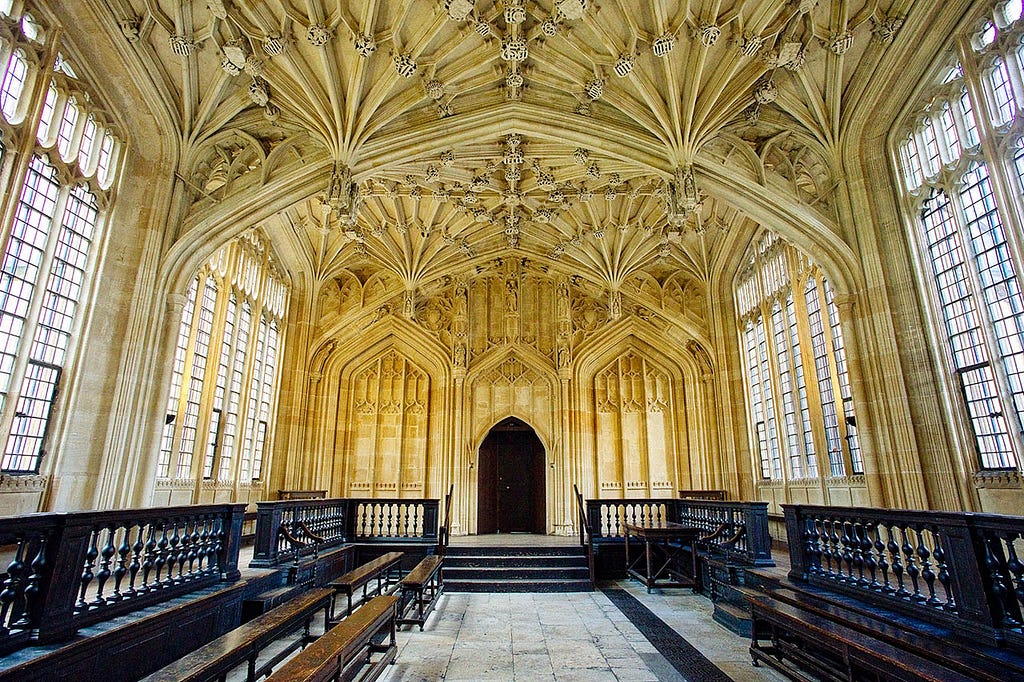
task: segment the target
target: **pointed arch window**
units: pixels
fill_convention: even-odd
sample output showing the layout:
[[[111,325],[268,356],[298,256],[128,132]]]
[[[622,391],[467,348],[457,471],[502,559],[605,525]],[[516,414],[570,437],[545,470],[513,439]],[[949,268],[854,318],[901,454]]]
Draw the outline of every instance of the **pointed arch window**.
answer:
[[[191,282],[182,313],[169,390],[162,445],[156,473],[157,479],[214,480],[223,483],[241,483],[261,479],[272,432],[272,420],[278,387],[277,360],[282,340],[279,330],[285,307],[279,305],[278,296],[288,287],[266,256],[266,249],[257,234],[250,232],[222,247]]]
[[[1024,295],[1021,290],[1019,254],[1024,253],[1021,226],[1024,214],[1024,150],[1017,121],[1022,77],[1022,41],[999,38],[1005,30],[1020,36],[1020,3],[1000,3],[1001,8],[971,40],[956,44],[956,63],[970,63],[974,68],[956,68],[950,81],[922,107],[927,121],[938,120],[929,113],[941,104],[946,128],[953,124],[965,143],[952,147],[947,166],[953,172],[923,178],[920,161],[901,148],[899,171],[904,176],[911,235],[919,248],[921,282],[926,301],[935,316],[942,365],[947,368],[951,417],[964,425],[963,432],[972,439],[979,470],[1021,469],[1024,451]],[[909,114],[910,140],[925,137],[920,111]]]
[[[780,480],[817,479],[823,469],[831,478],[864,473],[855,426],[856,422],[838,313],[827,279],[806,256],[774,234],[766,233],[736,285],[736,295],[741,317],[751,438],[762,479]]]

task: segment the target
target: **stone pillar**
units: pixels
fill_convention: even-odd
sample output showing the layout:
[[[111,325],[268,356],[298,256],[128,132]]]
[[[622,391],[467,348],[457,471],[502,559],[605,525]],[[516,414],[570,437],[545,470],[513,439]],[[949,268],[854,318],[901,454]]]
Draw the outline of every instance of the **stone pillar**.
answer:
[[[843,334],[850,383],[855,405],[869,407],[869,401],[864,383],[858,332],[863,325],[856,325],[854,320],[856,296],[852,294],[841,294],[836,292],[834,299],[839,315],[841,329],[851,332]],[[858,432],[864,465],[866,483],[871,506],[901,506],[901,502],[894,499],[888,499],[882,483],[882,471],[876,452],[875,440],[869,428],[859,428]],[[891,460],[885,466],[884,471],[898,471]],[[873,416],[881,411],[877,408],[869,410]],[[819,474],[824,478],[827,471],[823,471]]]
[[[157,425],[153,430],[145,446],[139,450],[139,456],[133,467],[129,462],[125,469],[129,475],[125,480],[136,482],[133,487],[127,488],[116,482],[105,481],[101,495],[115,507],[151,506],[155,484],[155,477],[165,421],[168,381],[164,380],[172,370],[177,338],[179,333],[182,314],[188,298],[184,293],[171,293],[166,296],[164,320],[157,351],[152,362],[153,367],[158,368],[154,376],[155,389],[151,400],[156,402],[147,413]],[[121,467],[108,467],[107,471],[118,471]]]

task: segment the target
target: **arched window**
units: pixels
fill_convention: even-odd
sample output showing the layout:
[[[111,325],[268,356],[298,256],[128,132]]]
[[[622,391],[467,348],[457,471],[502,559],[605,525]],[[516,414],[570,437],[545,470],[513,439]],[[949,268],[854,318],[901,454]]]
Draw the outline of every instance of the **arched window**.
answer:
[[[923,284],[941,336],[943,365],[948,367],[953,411],[965,424],[976,451],[978,470],[1019,469],[1024,449],[1024,303],[1019,275],[1021,265],[1013,255],[1021,250],[1019,222],[1024,214],[1024,146],[1011,125],[1019,108],[1014,86],[1022,77],[1019,41],[998,40],[999,26],[1019,30],[1021,2],[1009,2],[976,33],[971,47],[956,54],[958,66],[941,90],[941,115],[935,117],[936,97],[932,96],[924,109],[926,117],[944,130],[955,129],[963,136],[963,145],[952,145],[946,164],[953,172],[931,177],[919,159],[901,152],[900,170],[910,191],[905,198],[914,215],[910,231],[919,248]],[[961,69],[959,63],[972,62],[977,68]],[[921,110],[910,113],[911,120],[919,120]],[[1007,152],[992,156],[992,149],[1003,149]],[[980,102],[970,93],[985,93]]]
[[[101,206],[108,205],[110,197],[78,169],[79,151],[71,148],[75,138],[79,115],[91,116],[89,108],[71,101],[58,112],[60,98],[52,80],[47,90],[30,95],[44,99],[40,102],[27,101],[32,89],[25,87],[29,71],[25,56],[29,41],[45,41],[48,34],[27,15],[10,18],[20,21],[23,37],[17,37],[0,84],[0,110],[13,128],[23,130],[26,136],[35,135],[44,151],[13,160],[22,167],[10,169],[12,178],[24,172],[23,185],[0,200],[0,212],[12,215],[6,242],[0,244],[0,442],[4,443],[0,469],[7,474],[38,473],[48,448],[52,447],[52,419],[59,396],[68,394],[66,369],[72,357],[95,256],[93,249],[105,218]],[[41,108],[40,120],[18,120],[23,112]],[[100,129],[96,124],[85,132],[98,137]],[[88,92],[86,84],[78,82],[79,92]],[[11,4],[0,7],[10,17]]]
[[[225,483],[243,483],[261,478],[271,432],[272,415],[277,395],[277,360],[282,339],[279,332],[285,311],[279,303],[280,291],[287,291],[287,284],[269,259],[265,245],[256,233],[250,232],[222,247],[191,282],[182,314],[169,391],[163,438],[156,474],[157,479],[210,480]]]
[[[24,54],[21,50],[15,50],[10,54],[0,87],[0,109],[5,117],[9,122],[14,120],[17,115],[20,102],[24,91],[28,67]]]
[[[741,323],[752,445],[762,480],[782,481],[818,478],[823,468],[831,478],[865,473],[856,432],[856,421],[838,313],[833,292],[826,278],[806,256],[777,236],[766,231],[738,280],[736,294]]]

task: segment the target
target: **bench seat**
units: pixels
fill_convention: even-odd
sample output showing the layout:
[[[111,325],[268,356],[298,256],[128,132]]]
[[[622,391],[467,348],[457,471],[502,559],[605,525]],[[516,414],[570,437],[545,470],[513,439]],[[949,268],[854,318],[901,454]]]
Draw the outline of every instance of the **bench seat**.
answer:
[[[302,652],[287,661],[268,678],[268,682],[325,682],[329,680],[358,680],[365,682],[376,679],[388,664],[394,661],[397,651],[395,634],[398,598],[392,594],[373,598],[361,607],[351,616],[332,628]],[[373,661],[373,654],[382,654],[378,660]]]
[[[309,630],[312,619],[322,608],[326,620],[334,593],[331,589],[322,588],[309,591],[236,628],[144,678],[145,682],[201,682],[220,679],[239,664],[248,663],[246,682],[254,682],[284,658],[314,639]],[[262,665],[257,666],[257,659],[261,651],[272,643],[301,629],[301,636]]]
[[[401,569],[402,552],[389,552],[357,566],[352,570],[329,583],[336,595],[345,594],[347,598],[347,605],[346,616],[351,616],[353,611],[353,596],[356,590],[363,587],[362,602],[366,601],[368,596],[367,589],[370,582],[376,578],[377,582],[376,593],[382,594],[386,585],[390,585],[397,576]],[[332,608],[331,621],[336,622],[337,618],[336,609]]]
[[[435,555],[425,557],[398,583],[402,596],[398,625],[417,624],[422,632],[427,617],[432,610],[440,593],[443,589],[442,569],[443,557]]]
[[[916,654],[935,658],[936,647],[941,646],[940,661],[946,666],[974,676],[986,682],[1003,682],[1009,673],[1024,681],[1024,656],[1009,649],[986,645],[964,637],[950,628],[933,622],[926,622],[848,597],[810,586],[792,586],[785,584],[768,591],[768,595],[776,599],[813,612]]]
[[[940,664],[932,658],[922,657],[819,614],[767,596],[748,596],[753,622],[750,652],[754,664],[764,663],[793,679],[802,680],[832,680],[842,682],[853,679],[873,679],[897,682],[966,682],[977,679]]]

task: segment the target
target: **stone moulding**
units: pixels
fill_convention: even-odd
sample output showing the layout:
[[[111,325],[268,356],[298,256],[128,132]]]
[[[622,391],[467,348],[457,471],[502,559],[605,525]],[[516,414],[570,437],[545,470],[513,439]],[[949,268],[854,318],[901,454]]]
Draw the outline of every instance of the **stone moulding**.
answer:
[[[973,476],[973,482],[977,488],[987,488],[1018,489],[1024,487],[1024,480],[1021,475],[1020,471],[1012,470],[987,470],[976,472]]]
[[[0,493],[5,492],[41,492],[47,489],[49,480],[47,476],[39,475],[18,475],[2,474],[0,477]]]

